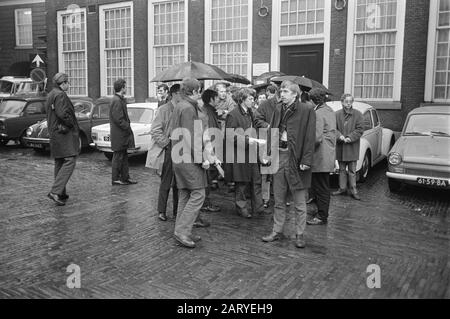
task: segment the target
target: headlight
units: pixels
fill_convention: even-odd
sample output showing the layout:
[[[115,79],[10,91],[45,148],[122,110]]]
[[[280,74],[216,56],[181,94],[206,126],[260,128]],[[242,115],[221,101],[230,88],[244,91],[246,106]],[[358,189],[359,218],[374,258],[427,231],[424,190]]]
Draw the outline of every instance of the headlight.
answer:
[[[402,163],[402,158],[400,154],[396,153],[391,153],[389,156],[389,163],[392,165],[398,165]]]
[[[31,127],[29,127],[26,132],[26,134],[29,138],[33,133],[33,128]]]

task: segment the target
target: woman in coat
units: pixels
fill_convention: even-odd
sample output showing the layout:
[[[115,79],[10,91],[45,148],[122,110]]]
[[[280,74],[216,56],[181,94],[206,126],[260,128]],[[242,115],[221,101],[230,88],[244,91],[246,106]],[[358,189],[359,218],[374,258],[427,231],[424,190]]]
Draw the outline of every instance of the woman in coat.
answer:
[[[228,114],[225,125],[227,130],[232,129],[235,133],[234,137],[227,132],[226,137],[226,156],[225,175],[228,181],[235,182],[235,203],[238,214],[243,217],[251,219],[252,215],[248,210],[247,206],[248,202],[247,194],[247,189],[250,189],[252,212],[259,213],[264,210],[261,191],[261,177],[259,169],[257,148],[256,129],[248,135],[243,134],[245,131],[253,128],[254,117],[252,110],[254,102],[254,91],[245,87],[233,95],[238,106]],[[229,152],[233,150],[233,157]]]

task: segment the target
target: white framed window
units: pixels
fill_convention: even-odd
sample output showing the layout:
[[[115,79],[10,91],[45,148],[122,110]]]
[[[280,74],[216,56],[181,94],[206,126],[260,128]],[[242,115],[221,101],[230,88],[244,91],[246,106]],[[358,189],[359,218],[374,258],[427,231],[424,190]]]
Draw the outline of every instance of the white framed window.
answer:
[[[188,26],[187,22],[188,18],[188,1],[184,0],[152,0],[149,6],[149,70],[150,80],[156,75],[174,65],[187,61],[188,51]],[[155,84],[149,86],[149,96],[156,96]]]
[[[404,31],[406,4],[405,0],[357,0],[349,2],[347,40],[346,76],[345,90],[352,93],[356,99],[370,101],[400,101],[403,54]]]
[[[87,61],[87,50],[86,45],[87,41],[86,26],[86,8],[81,8],[74,11],[59,11],[57,14],[58,36],[58,53],[59,71],[67,73],[69,77],[70,86],[68,94],[75,96],[88,96],[88,84]]]
[[[101,86],[101,95],[106,96],[114,95],[114,83],[117,79],[122,78],[127,82],[127,97],[134,96],[134,35],[133,2],[122,2],[114,4],[100,6],[100,64]]]
[[[330,1],[322,0],[282,0],[273,2],[272,27],[271,71],[280,71],[280,61],[281,47],[285,46],[318,44],[324,44],[323,75],[322,83],[327,86],[329,74],[329,60],[331,25],[331,11],[332,5]]]
[[[281,0],[281,5],[280,34],[280,38],[296,37],[301,36],[324,34],[325,4],[325,0]]]
[[[450,0],[430,0],[430,12],[427,57],[427,62],[425,88],[425,96],[424,100],[427,102],[450,102]]]
[[[233,74],[238,74],[250,78],[252,65],[252,35],[253,21],[252,17],[253,7],[253,0],[205,0],[205,19],[206,23],[205,38],[205,58],[206,62],[217,66],[227,72]]]
[[[15,23],[16,45],[18,47],[33,47],[32,22],[32,8],[26,8],[24,9],[15,9]]]

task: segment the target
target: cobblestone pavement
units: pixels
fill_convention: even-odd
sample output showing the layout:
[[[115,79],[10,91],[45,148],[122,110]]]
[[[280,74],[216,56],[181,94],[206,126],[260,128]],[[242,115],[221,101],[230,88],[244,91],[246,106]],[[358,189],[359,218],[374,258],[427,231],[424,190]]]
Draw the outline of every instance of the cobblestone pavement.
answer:
[[[31,150],[9,145],[0,149],[0,298],[22,297],[29,298],[297,298],[450,298],[449,223],[449,193],[407,187],[401,194],[391,194],[387,187],[384,163],[375,168],[366,183],[359,186],[363,201],[357,202],[348,197],[332,198],[329,226],[307,226],[307,248],[300,250],[294,247],[292,227],[285,227],[286,238],[275,243],[263,243],[260,238],[272,229],[272,216],[268,213],[249,220],[240,218],[234,213],[232,197],[225,187],[212,193],[212,200],[222,208],[222,212],[202,214],[212,224],[210,228],[195,230],[203,238],[197,248],[190,250],[178,246],[172,237],[174,221],[160,222],[157,218],[156,203],[159,178],[144,167],[145,157],[131,159],[131,174],[140,184],[127,187],[112,187],[110,183],[111,163],[100,153],[89,151],[82,154],[68,188],[70,199],[66,207],[57,207],[46,197],[52,182],[53,163],[47,154],[36,154]],[[66,286],[67,268],[72,263],[81,267],[81,289],[70,289]],[[378,264],[381,270],[381,289],[369,289],[366,284],[367,266]]]

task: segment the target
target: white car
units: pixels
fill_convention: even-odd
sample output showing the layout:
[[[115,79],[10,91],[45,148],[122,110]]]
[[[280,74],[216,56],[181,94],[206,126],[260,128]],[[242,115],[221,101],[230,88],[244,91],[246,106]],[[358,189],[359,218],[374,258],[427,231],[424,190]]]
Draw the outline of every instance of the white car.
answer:
[[[155,118],[158,105],[157,103],[137,103],[133,104],[128,104],[127,107],[132,129],[134,134],[135,144],[135,148],[127,150],[130,155],[136,155],[146,153],[150,147],[151,139],[150,131],[153,120]],[[112,159],[113,153],[110,140],[110,123],[101,125],[92,128],[92,138],[93,142],[90,146],[94,147],[103,152],[106,157],[110,160]]]
[[[382,127],[378,114],[375,108],[366,103],[360,102],[354,102],[353,108],[361,112],[363,116],[364,128],[364,132],[361,138],[360,147],[359,158],[357,162],[357,180],[361,182],[365,181],[371,168],[372,167],[386,158],[390,150],[395,145],[395,136],[393,131]],[[326,102],[335,112],[343,108],[340,101]],[[339,167],[337,163],[335,167]]]

